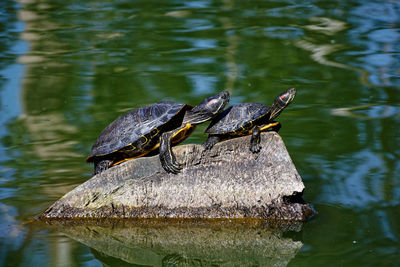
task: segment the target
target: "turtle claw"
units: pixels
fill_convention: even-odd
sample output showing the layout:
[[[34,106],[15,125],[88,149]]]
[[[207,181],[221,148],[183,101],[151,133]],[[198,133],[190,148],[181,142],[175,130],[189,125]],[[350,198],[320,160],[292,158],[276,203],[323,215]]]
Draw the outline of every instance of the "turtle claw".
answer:
[[[213,144],[208,143],[210,142],[205,142],[201,145],[207,150],[210,150],[212,148]]]
[[[182,168],[182,166],[178,163],[177,163],[175,159],[175,161],[171,161],[161,160],[162,166],[163,168],[166,172],[175,174],[179,173]]]
[[[258,144],[254,144],[250,146],[250,149],[252,153],[259,153],[262,147]]]
[[[175,163],[171,164],[169,167],[169,171],[168,172],[175,174],[179,173],[182,168],[180,164],[177,163],[173,164]]]

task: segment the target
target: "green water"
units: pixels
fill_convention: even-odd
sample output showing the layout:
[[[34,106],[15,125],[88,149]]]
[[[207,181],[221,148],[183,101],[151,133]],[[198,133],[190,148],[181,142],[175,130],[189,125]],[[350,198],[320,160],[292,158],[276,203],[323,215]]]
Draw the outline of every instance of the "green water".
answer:
[[[115,266],[162,265],[157,259],[165,254],[170,265],[199,265],[230,266],[229,259],[234,257],[238,266],[271,264],[277,266],[400,266],[400,4],[399,0],[383,1],[350,0],[346,1],[150,1],[48,1],[2,0],[0,7],[0,266]],[[228,252],[218,260],[203,256],[215,254],[211,245],[191,260],[177,260],[173,255],[189,258],[198,245],[197,241],[173,243],[157,255],[139,246],[130,249],[136,260],[100,252],[78,238],[69,237],[63,230],[21,224],[42,211],[68,191],[91,177],[92,166],[84,162],[96,137],[107,124],[129,109],[164,100],[195,104],[207,96],[223,90],[231,92],[231,104],[254,102],[270,104],[278,93],[292,86],[298,89],[297,99],[278,117],[283,126],[280,133],[305,184],[304,197],[319,213],[300,229],[283,233],[279,240],[299,246],[286,256],[277,247],[274,253],[263,255],[280,255],[278,261],[261,261],[262,242],[234,246],[236,253]],[[203,125],[186,142],[201,143],[205,140]],[[221,236],[221,243],[228,241],[240,235]],[[244,232],[251,238],[257,234]]]

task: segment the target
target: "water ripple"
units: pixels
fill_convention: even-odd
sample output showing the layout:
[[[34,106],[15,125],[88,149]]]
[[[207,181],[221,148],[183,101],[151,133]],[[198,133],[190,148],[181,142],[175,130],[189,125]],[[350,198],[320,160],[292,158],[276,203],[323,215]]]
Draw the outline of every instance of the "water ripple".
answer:
[[[304,18],[308,18],[318,16],[324,14],[324,11],[315,5],[301,4],[297,4],[299,5],[291,5],[283,7],[276,8],[270,9],[267,11],[267,15],[271,17],[296,18],[297,19]]]
[[[274,27],[270,27],[264,28],[264,36],[272,38],[283,39],[296,39],[301,37],[304,35],[304,31],[300,28],[292,27],[286,26],[288,27],[280,26],[276,26]]]

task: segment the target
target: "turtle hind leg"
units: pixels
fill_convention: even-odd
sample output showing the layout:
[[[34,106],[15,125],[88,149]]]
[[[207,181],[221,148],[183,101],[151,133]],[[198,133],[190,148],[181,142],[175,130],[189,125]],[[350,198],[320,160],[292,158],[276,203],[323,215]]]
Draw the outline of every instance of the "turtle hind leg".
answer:
[[[261,148],[262,148],[260,145],[260,137],[261,139],[260,132],[260,128],[259,126],[255,126],[252,130],[252,132],[250,144],[250,150],[252,153],[256,153],[260,152]]]
[[[207,140],[202,144],[205,148],[206,150],[210,150],[214,145],[220,141],[220,137],[216,135],[209,135]]]
[[[95,160],[94,163],[94,171],[93,175],[96,175],[104,171],[109,168],[111,163],[112,163],[112,160],[106,159],[102,159],[104,160]]]
[[[167,132],[162,134],[161,136],[159,154],[161,164],[165,171],[176,174],[179,173],[182,168],[178,162],[177,161],[175,156],[172,151],[171,146],[171,139],[173,135],[174,137],[175,131],[170,131],[172,132]]]

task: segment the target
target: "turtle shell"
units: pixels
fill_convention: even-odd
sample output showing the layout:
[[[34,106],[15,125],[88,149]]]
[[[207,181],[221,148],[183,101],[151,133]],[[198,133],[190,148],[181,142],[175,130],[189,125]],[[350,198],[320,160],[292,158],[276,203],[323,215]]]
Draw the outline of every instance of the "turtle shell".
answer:
[[[155,138],[160,136],[162,132],[171,130],[179,126],[182,121],[184,114],[187,109],[192,108],[190,105],[164,101],[132,110],[131,111],[120,116],[103,130],[93,146],[90,154],[86,161],[90,162],[95,157],[105,156],[112,153],[120,151],[129,146],[136,141],[143,137],[148,138]],[[158,133],[160,134],[153,134],[153,132]],[[156,143],[160,142],[158,139]]]
[[[236,132],[240,132],[249,130],[254,123],[260,119],[265,118],[265,115],[269,114],[271,108],[264,105],[256,103],[244,103],[237,105],[233,106],[227,109],[220,114],[214,119],[212,121],[208,127],[205,132],[209,134],[227,134]]]

